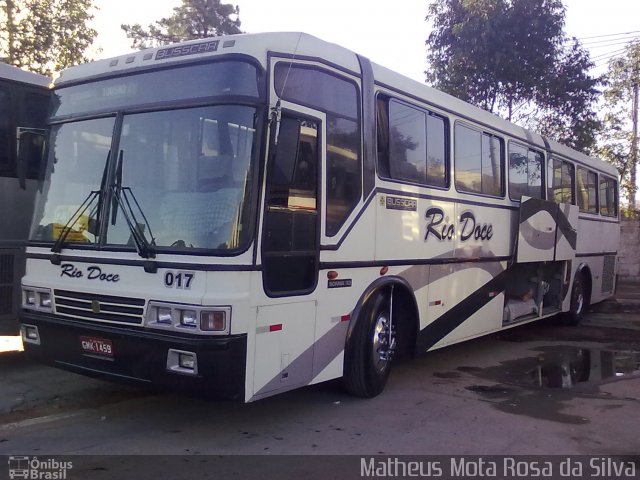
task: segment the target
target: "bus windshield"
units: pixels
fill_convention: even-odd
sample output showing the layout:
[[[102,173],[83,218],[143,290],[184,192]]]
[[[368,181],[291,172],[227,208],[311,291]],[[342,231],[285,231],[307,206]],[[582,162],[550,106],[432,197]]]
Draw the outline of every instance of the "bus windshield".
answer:
[[[96,244],[134,248],[136,234],[140,234],[154,248],[178,251],[200,249],[233,251],[241,249],[248,244],[251,234],[252,157],[256,146],[257,107],[213,100],[210,105],[181,108],[161,108],[156,106],[153,110],[72,121],[53,126],[50,138],[47,173],[39,207],[34,217],[31,241],[60,243],[61,237],[65,244]],[[93,192],[96,201],[83,210],[82,205]]]

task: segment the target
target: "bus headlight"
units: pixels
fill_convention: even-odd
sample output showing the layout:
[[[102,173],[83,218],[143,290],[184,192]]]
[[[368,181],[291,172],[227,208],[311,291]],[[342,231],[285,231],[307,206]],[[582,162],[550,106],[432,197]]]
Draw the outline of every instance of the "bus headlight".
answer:
[[[48,292],[41,292],[39,297],[39,304],[41,308],[50,309],[51,307],[51,294]]]
[[[25,306],[35,307],[36,303],[36,292],[33,290],[25,290],[25,296],[24,294],[25,302]]]
[[[171,308],[163,307],[156,307],[156,322],[162,324],[168,325],[172,325],[172,312]]]
[[[25,309],[48,312],[52,311],[52,297],[50,289],[42,288],[28,287],[22,286],[22,307]]]
[[[197,326],[197,315],[196,311],[192,310],[180,310],[180,324],[187,327],[194,328]]]
[[[146,326],[151,327],[178,330],[184,332],[188,330],[193,333],[216,335],[230,334],[231,310],[231,306],[199,306],[165,302],[161,302],[153,300],[149,302],[145,323]]]

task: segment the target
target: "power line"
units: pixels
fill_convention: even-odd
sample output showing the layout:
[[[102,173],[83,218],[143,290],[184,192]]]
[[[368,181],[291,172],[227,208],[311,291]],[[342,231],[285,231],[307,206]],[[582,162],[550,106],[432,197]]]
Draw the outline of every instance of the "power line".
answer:
[[[640,29],[635,31],[623,32],[615,33],[600,35],[584,37],[576,38],[581,41],[585,40],[615,36],[627,35],[640,33]]]
[[[620,48],[615,50],[614,50],[591,57],[592,62],[593,61],[597,60],[601,60],[605,58],[616,56],[622,54],[628,50],[625,48]]]
[[[605,48],[613,46],[622,45],[626,45],[634,42],[635,41],[640,40],[640,36],[635,36],[637,37],[632,37],[628,39],[615,41],[609,41],[601,43],[590,45],[583,44],[583,46],[589,49],[589,50],[601,48]]]

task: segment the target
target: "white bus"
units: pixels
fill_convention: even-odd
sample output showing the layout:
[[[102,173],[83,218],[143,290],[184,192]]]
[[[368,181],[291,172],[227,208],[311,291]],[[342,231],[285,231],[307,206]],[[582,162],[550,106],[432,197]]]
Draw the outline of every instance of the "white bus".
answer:
[[[32,226],[23,291],[22,334],[28,355],[67,370],[102,378],[198,391],[249,402],[302,386],[342,377],[349,392],[367,398],[382,392],[392,361],[563,312],[567,322],[576,323],[588,305],[612,295],[619,233],[616,171],[612,166],[555,143],[454,98],[374,64],[350,51],[302,33],[272,33],[214,38],[153,49],[64,70],[55,86],[46,176]]]
[[[0,62],[0,335],[10,334],[17,335],[19,331],[18,318],[21,303],[20,280],[24,273],[25,263],[24,251],[29,231],[36,193],[38,177],[41,173],[42,147],[49,103],[49,79],[43,76],[24,71]]]

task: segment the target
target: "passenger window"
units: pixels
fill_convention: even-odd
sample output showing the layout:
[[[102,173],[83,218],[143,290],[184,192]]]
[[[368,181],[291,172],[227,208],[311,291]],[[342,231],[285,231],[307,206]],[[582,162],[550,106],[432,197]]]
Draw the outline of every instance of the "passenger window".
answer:
[[[446,135],[447,123],[443,117],[426,110],[416,108],[392,99],[380,97],[378,103],[378,149],[379,169],[382,176],[396,180],[425,185],[440,187],[447,187]]]
[[[509,195],[512,200],[520,201],[522,195],[535,198],[544,198],[543,183],[543,176],[544,155],[539,151],[511,142],[509,145]]]
[[[361,135],[359,108],[359,96],[356,84],[325,71],[312,67],[280,62],[276,65],[274,83],[276,91],[281,98],[325,112],[327,121],[326,128],[327,135],[326,144],[326,235],[330,237],[336,235],[362,197]]]
[[[618,213],[618,206],[617,181],[611,178],[601,176],[600,181],[600,214],[604,216],[617,217]]]
[[[568,203],[575,204],[574,197],[574,179],[575,167],[571,163],[554,158],[550,158],[548,164],[548,200],[558,203]]]
[[[390,158],[389,167],[391,178],[417,183],[425,184],[427,179],[426,118],[425,112],[392,100],[389,104],[389,122],[390,126],[389,139]]]
[[[596,214],[598,213],[597,202],[597,191],[596,187],[597,183],[597,177],[596,173],[581,167],[577,167],[577,198],[580,211]]]
[[[442,187],[448,187],[447,148],[447,142],[448,122],[444,118],[430,112],[427,117],[427,184]]]
[[[476,193],[493,196],[504,196],[502,179],[503,165],[503,142],[499,137],[470,128],[458,123],[455,127],[455,183],[457,191],[472,193]]]

